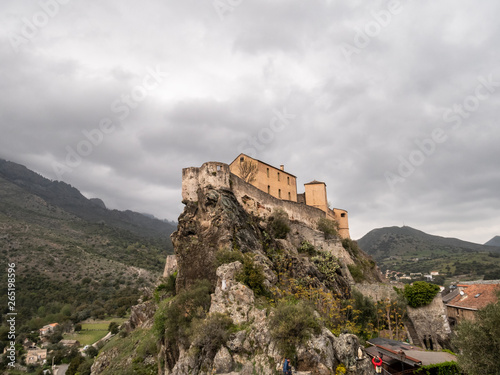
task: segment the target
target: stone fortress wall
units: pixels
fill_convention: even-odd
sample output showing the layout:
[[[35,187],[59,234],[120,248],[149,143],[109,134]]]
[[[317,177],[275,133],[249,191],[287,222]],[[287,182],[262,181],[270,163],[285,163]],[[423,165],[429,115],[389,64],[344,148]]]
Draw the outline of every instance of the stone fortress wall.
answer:
[[[194,167],[184,168],[182,172],[182,196],[183,202],[195,202],[198,200],[197,195],[198,188],[204,186],[211,186],[216,189],[220,188],[232,191],[238,201],[247,212],[266,218],[271,215],[274,209],[279,208],[283,209],[289,216],[291,220],[298,221],[312,227],[315,227],[319,219],[327,217],[326,213],[318,208],[295,202],[276,198],[264,192],[243,180],[230,172],[229,165],[219,162],[206,162],[200,167]]]

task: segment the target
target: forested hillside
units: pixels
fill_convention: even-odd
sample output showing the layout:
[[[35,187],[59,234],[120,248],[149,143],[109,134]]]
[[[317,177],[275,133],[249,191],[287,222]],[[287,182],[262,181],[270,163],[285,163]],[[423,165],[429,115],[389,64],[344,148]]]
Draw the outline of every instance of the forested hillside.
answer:
[[[15,263],[16,275],[16,306],[18,334],[39,328],[44,324],[70,319],[76,322],[91,317],[103,317],[107,315],[124,315],[129,307],[135,304],[145,289],[152,288],[160,276],[163,269],[166,255],[173,253],[169,236],[174,229],[173,225],[137,213],[106,210],[94,200],[90,201],[69,185],[57,182],[51,182],[19,165],[3,161],[0,165],[0,269],[7,270],[7,264]],[[7,313],[7,272],[0,272],[0,303],[2,315]],[[4,339],[5,327],[0,330],[0,341]],[[44,194],[36,195],[42,189]],[[104,212],[101,218],[98,212]]]

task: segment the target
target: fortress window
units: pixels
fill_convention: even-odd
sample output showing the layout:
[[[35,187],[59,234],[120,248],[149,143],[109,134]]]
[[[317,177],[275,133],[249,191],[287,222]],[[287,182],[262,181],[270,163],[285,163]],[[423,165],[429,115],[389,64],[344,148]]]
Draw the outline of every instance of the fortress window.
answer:
[[[281,198],[281,189],[279,189],[278,192],[279,198]]]
[[[244,161],[244,157],[240,157],[240,163],[243,163]]]
[[[345,217],[346,214],[345,213],[341,213],[341,217]]]
[[[269,168],[267,168],[267,177],[269,177]]]
[[[289,186],[290,184],[290,177],[287,177],[287,182]]]
[[[270,194],[270,189],[271,191],[269,184],[267,187],[267,193]]]
[[[217,165],[217,171],[221,171],[221,169],[222,169],[220,165]]]
[[[292,193],[288,192],[288,200],[291,200],[291,194]]]
[[[280,174],[278,171],[277,176],[278,181],[280,181]]]

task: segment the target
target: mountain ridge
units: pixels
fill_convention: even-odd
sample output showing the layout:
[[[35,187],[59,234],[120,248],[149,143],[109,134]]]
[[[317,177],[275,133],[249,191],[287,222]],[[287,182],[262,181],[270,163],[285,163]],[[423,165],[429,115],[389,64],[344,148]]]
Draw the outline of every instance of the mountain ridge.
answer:
[[[18,312],[19,333],[38,328],[41,325],[70,319],[75,322],[91,317],[101,318],[108,314],[122,315],[138,300],[145,289],[151,289],[158,280],[163,270],[165,257],[173,252],[170,236],[174,224],[155,219],[130,211],[108,211],[100,198],[87,199],[75,188],[65,183],[50,181],[21,165],[0,159],[0,254],[0,269],[7,269],[7,264],[16,264],[16,308]],[[0,271],[0,283],[7,286],[7,273]],[[7,293],[0,294],[0,306],[7,306]],[[60,313],[63,307],[70,315]],[[0,316],[6,312],[1,308]]]
[[[489,246],[493,246],[500,247],[500,236],[495,236],[484,244],[485,245]]]
[[[147,215],[129,210],[122,211],[107,209],[103,201],[98,198],[94,198],[88,199],[76,188],[62,181],[52,181],[30,170],[26,167],[17,163],[0,159],[0,177],[41,198],[51,205],[56,206],[85,220],[96,223],[104,221],[106,224],[130,231],[135,234],[146,237],[156,237],[169,239],[170,234],[174,232],[176,227],[167,221],[163,221]]]
[[[467,278],[497,278],[500,274],[500,247],[483,245],[461,240],[456,238],[448,238],[429,234],[411,227],[406,226],[400,227],[395,226],[374,229],[358,240],[359,246],[374,258],[382,269],[409,273],[427,273],[433,271],[439,271],[440,275],[450,278],[462,277]]]

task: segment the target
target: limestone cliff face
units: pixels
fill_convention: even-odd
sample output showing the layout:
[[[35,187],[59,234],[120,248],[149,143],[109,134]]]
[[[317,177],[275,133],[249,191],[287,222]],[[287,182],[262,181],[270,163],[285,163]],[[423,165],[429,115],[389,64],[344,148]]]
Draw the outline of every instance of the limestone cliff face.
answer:
[[[199,279],[209,279],[214,286],[217,279],[216,275],[215,254],[219,249],[237,249],[243,253],[251,253],[256,263],[263,268],[266,276],[266,283],[269,287],[276,283],[276,273],[268,254],[269,248],[282,250],[289,262],[288,270],[295,279],[308,277],[315,286],[322,284],[339,296],[348,298],[350,294],[350,284],[353,280],[346,265],[354,264],[354,260],[342,246],[339,239],[325,240],[323,234],[298,221],[290,223],[291,231],[286,240],[275,240],[266,236],[266,223],[265,219],[246,212],[231,190],[216,189],[211,186],[201,186],[197,192],[197,200],[187,202],[184,212],[180,215],[178,229],[172,236],[178,268],[177,283],[177,291],[183,290]],[[341,265],[334,280],[326,278],[307,257],[300,256],[297,249],[305,241],[314,244],[318,250],[329,252],[339,259]]]
[[[197,279],[207,279],[214,283],[216,279],[214,262],[217,249],[239,247],[242,252],[250,251],[259,249],[261,240],[258,229],[241,208],[231,192],[223,189],[216,189],[209,186],[198,189],[196,201],[188,201],[184,211],[179,218],[178,230],[171,235],[178,264],[177,289],[181,290],[192,284]]]
[[[275,313],[274,301],[288,296],[294,298],[293,294],[286,295],[283,288],[284,275],[293,283],[302,283],[304,290],[313,290],[342,299],[349,298],[354,280],[350,270],[367,270],[365,281],[380,281],[381,277],[372,260],[358,249],[344,248],[339,238],[325,239],[325,235],[316,229],[316,222],[325,215],[322,211],[312,207],[273,198],[231,174],[227,166],[219,163],[207,163],[200,168],[183,169],[183,201],[185,208],[178,221],[178,230],[171,235],[176,259],[170,257],[165,268],[165,278],[177,270],[176,285],[177,298],[163,301],[158,310],[165,309],[199,280],[209,280],[212,287],[211,297],[201,324],[216,316],[228,317],[233,327],[214,348],[208,344],[202,348],[191,340],[170,340],[164,335],[157,336],[158,349],[157,362],[159,375],[255,374],[274,375],[282,362],[279,342],[273,340],[271,321]],[[335,337],[324,325],[318,313],[314,314],[320,328],[294,348],[296,369],[304,374],[321,375],[335,374],[338,368],[345,368],[348,375],[367,375],[373,372],[371,362],[362,350],[359,357],[360,344],[357,337],[348,333]],[[246,265],[237,260],[217,267],[216,255],[223,249],[234,251],[261,271],[264,277],[262,283],[267,295],[267,300],[239,281],[239,276]],[[270,218],[277,209],[288,215],[290,231],[280,239],[273,237]],[[327,270],[310,254],[299,250],[305,243],[312,249],[311,253],[326,257],[336,266]],[[129,326],[150,327],[152,321],[145,322],[150,315],[136,313],[137,318]],[[100,353],[93,375],[101,374],[101,365],[114,355],[111,349],[109,355]],[[185,309],[181,316],[189,315],[199,307]],[[200,318],[195,318],[196,324],[200,324]],[[145,306],[142,310],[153,311]]]
[[[220,313],[227,314],[236,325],[249,327],[232,334],[226,342],[222,345],[213,358],[199,358],[199,353],[191,348],[181,350],[177,361],[171,369],[165,368],[164,375],[210,374],[273,375],[280,370],[282,359],[276,343],[271,339],[269,319],[266,309],[261,309],[255,306],[255,295],[248,287],[236,281],[236,276],[243,266],[239,261],[220,266],[217,270],[216,288],[212,297],[209,314]],[[369,358],[363,353],[362,357],[358,358],[359,341],[356,336],[349,334],[343,334],[338,337],[334,336],[328,329],[322,327],[321,332],[313,336],[305,343],[296,348],[297,354],[296,373],[319,375],[333,375],[340,364],[347,369],[346,374],[368,375],[374,372]],[[163,356],[168,357],[168,348],[163,348]]]

